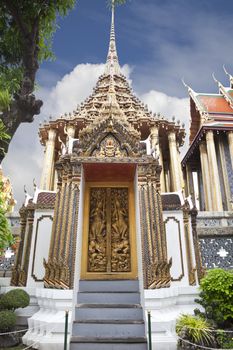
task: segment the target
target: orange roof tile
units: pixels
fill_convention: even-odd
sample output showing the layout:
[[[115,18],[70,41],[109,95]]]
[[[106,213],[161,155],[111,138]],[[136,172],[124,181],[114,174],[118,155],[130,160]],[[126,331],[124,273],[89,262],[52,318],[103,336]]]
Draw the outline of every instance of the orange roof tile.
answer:
[[[232,114],[233,112],[233,110],[223,96],[219,95],[213,96],[215,95],[198,95],[197,97],[206,110],[210,113],[225,113]]]
[[[232,97],[233,97],[233,90],[228,90],[228,94]]]

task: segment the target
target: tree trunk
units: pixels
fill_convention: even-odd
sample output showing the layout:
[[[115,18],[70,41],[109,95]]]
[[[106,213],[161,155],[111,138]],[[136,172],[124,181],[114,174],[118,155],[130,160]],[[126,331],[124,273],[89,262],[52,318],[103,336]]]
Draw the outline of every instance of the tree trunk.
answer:
[[[40,114],[40,109],[43,103],[41,100],[37,100],[33,94],[28,94],[24,95],[16,95],[10,106],[9,110],[3,113],[1,118],[6,128],[8,135],[12,138],[20,124],[26,122],[32,122],[34,119],[34,115]],[[8,150],[9,146],[9,142],[3,141],[0,140],[0,164],[4,158]]]

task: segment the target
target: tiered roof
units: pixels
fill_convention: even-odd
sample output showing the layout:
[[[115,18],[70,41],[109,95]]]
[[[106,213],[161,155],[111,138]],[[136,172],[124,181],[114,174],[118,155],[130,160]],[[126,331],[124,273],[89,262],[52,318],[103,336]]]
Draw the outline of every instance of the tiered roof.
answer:
[[[76,138],[80,134],[78,132],[100,118],[104,107],[109,98],[109,94],[111,89],[111,84],[115,92],[116,101],[126,120],[138,131],[140,131],[142,140],[146,139],[150,133],[150,127],[154,125],[158,125],[162,131],[167,132],[172,129],[177,133],[179,144],[182,145],[184,141],[185,133],[184,126],[177,125],[174,121],[170,122],[158,114],[153,114],[135,95],[126,78],[121,72],[117,53],[115,37],[114,14],[114,5],[112,11],[112,15],[110,39],[108,54],[104,73],[99,78],[92,94],[74,111],[44,125],[39,132],[41,143],[44,144],[48,136],[48,130],[51,128],[55,128],[59,130],[60,139],[65,142],[66,136],[64,132],[65,125],[72,124],[76,126]]]

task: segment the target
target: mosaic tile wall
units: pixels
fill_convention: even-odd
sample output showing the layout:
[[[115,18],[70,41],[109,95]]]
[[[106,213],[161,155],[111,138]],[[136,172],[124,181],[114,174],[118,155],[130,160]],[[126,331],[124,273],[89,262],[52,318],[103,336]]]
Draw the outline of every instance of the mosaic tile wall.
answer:
[[[199,242],[203,266],[208,269],[216,268],[233,269],[233,235],[231,236],[209,236],[199,238]]]

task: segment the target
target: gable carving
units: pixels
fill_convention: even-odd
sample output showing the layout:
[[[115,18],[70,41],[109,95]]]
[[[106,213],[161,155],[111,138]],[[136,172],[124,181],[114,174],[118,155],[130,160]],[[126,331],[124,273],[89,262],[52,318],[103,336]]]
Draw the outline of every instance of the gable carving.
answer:
[[[100,143],[94,150],[91,154],[91,156],[100,157],[127,157],[128,153],[126,147],[122,146],[115,136],[111,135],[113,134],[108,134]]]
[[[80,131],[80,139],[79,152],[78,152],[80,156],[91,157],[89,156],[108,157],[133,157],[141,155],[140,138],[140,133],[136,129],[126,122],[120,121],[110,115],[109,118],[102,120],[97,123],[97,121],[91,125]]]

